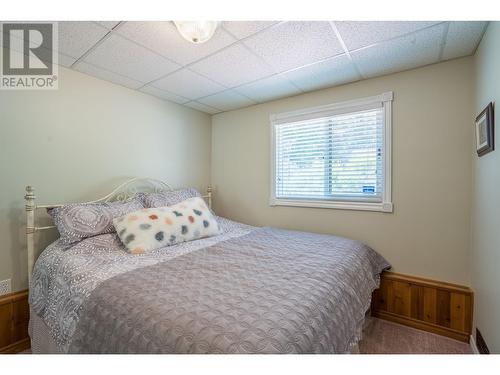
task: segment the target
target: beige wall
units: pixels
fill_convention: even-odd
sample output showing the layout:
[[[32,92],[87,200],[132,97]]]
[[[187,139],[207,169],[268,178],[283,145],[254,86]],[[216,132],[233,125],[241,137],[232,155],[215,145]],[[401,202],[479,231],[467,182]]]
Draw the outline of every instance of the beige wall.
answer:
[[[499,184],[498,151],[479,159],[473,158],[472,125],[474,113],[499,95],[498,53],[490,46],[499,43],[499,26],[491,24],[476,58],[466,58],[271,102],[213,116],[212,133],[208,115],[69,70],[60,67],[60,89],[56,91],[0,91],[0,280],[12,278],[14,291],[27,287],[23,202],[24,185],[33,184],[40,202],[67,202],[93,198],[110,190],[115,184],[133,176],[147,176],[166,180],[174,186],[193,186],[204,190],[210,179],[210,157],[212,182],[216,188],[215,207],[219,214],[254,225],[266,225],[348,236],[365,242],[383,254],[394,266],[396,271],[470,285],[470,262],[468,246],[472,242],[473,285],[476,292],[476,319],[491,348],[499,348],[500,336],[494,322],[500,314],[500,298],[494,298],[500,240],[495,227],[495,212],[500,212],[494,188]],[[269,114],[378,94],[386,91],[394,91],[393,120],[393,190],[394,214],[385,213],[268,206],[269,188]],[[475,163],[473,226],[474,237],[470,238],[472,159]],[[474,61],[476,66],[477,100],[474,108]],[[46,243],[54,236],[41,239]]]
[[[500,186],[500,141],[496,135],[496,150],[480,158],[473,152],[473,172],[472,219],[472,286],[475,292],[475,322],[491,351],[495,353],[500,353],[500,234],[499,226],[500,218],[500,195],[498,190]],[[500,22],[491,22],[476,54],[475,64],[476,82],[476,97],[475,114],[480,113],[489,102],[500,102]],[[496,105],[496,119],[500,115],[498,105]],[[495,133],[499,132],[497,119]]]
[[[19,290],[27,287],[26,254],[24,228],[23,193],[25,185],[33,184],[40,203],[79,201],[98,197],[129,177],[142,176],[165,180],[175,186],[193,186],[204,190],[209,182],[210,168],[210,116],[205,114],[60,67],[59,91],[0,91],[0,280],[12,278],[13,290]]]
[[[468,57],[409,71],[283,99],[213,116],[212,121],[212,183],[216,189],[215,208],[218,213],[233,219],[255,225],[266,225],[347,236],[367,243],[387,258],[393,265],[395,271],[470,285],[468,250],[470,238],[471,154],[471,133],[473,114],[473,58]],[[379,94],[386,91],[394,91],[393,114],[393,191],[394,213],[388,213],[269,206],[269,114],[276,113]]]

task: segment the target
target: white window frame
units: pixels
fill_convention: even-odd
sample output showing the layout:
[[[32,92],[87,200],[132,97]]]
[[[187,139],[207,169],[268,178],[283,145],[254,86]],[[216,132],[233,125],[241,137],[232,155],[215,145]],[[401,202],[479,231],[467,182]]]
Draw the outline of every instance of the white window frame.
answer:
[[[271,157],[270,174],[270,197],[269,202],[270,206],[285,206],[342,209],[353,210],[389,212],[393,212],[392,194],[391,190],[392,184],[392,109],[393,91],[374,96],[304,109],[285,113],[273,114],[270,117],[270,144],[271,148],[270,153]],[[343,201],[329,200],[317,200],[277,198],[275,194],[276,186],[276,138],[275,133],[276,125],[289,121],[296,121],[359,111],[376,104],[381,104],[384,110],[383,150],[384,160],[382,202]]]

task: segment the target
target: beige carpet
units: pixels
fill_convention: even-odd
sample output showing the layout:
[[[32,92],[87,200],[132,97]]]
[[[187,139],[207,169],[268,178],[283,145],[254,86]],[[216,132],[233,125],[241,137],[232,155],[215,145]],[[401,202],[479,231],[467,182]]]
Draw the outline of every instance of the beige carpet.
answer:
[[[469,344],[458,341],[445,337],[419,330],[376,318],[372,318],[371,322],[365,330],[363,338],[359,344],[360,352],[364,354],[472,354]]]

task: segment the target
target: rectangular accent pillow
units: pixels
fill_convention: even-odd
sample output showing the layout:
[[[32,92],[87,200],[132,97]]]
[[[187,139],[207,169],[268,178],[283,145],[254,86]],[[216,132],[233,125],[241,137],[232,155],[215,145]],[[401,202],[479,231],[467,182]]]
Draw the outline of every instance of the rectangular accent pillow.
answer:
[[[170,206],[155,208],[145,208],[139,211],[133,212],[119,218],[115,218],[113,222],[119,237],[129,252],[133,254],[140,254],[158,248],[173,245],[182,242],[189,241],[216,235],[220,233],[218,223],[208,208],[204,200],[199,197],[193,197],[174,205]]]
[[[52,218],[60,234],[60,241],[65,244],[69,245],[80,241],[86,238],[105,233],[110,233],[114,231],[113,223],[113,219],[124,215],[130,212],[139,210],[144,207],[140,199],[135,197],[128,200],[112,202],[83,204],[79,203],[65,205],[61,207],[46,210]]]
[[[200,197],[201,195],[196,189],[192,188],[186,188],[177,190],[162,192],[142,193],[141,195],[144,207],[149,208],[155,208],[160,207],[171,206],[179,203],[187,199],[195,197]]]

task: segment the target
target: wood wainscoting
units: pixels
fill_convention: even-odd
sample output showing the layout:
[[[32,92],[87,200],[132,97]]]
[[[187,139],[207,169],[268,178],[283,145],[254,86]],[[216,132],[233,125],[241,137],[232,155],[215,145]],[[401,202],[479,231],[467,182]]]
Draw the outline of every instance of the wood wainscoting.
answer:
[[[472,326],[473,293],[470,288],[458,285],[390,272],[384,272],[381,276],[381,287],[373,292],[371,311],[373,316],[445,336],[465,342],[469,342]]]
[[[16,353],[30,348],[30,340],[28,334],[29,313],[28,296],[28,290],[23,291],[0,296],[0,354],[7,353]]]

